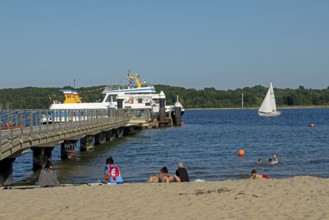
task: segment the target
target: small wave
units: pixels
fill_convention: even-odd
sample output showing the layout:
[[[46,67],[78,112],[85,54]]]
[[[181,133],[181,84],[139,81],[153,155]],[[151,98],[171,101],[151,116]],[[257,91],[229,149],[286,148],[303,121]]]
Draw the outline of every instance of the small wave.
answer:
[[[195,172],[191,172],[191,174],[196,175],[205,175],[210,173],[203,171],[193,171]]]
[[[328,163],[329,161],[328,159],[319,159],[315,160],[310,160],[309,163],[311,164],[315,164]]]

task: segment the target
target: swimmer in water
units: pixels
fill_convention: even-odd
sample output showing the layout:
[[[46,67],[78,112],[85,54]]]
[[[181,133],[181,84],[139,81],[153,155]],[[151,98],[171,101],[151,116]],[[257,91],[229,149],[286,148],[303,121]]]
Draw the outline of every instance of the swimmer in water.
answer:
[[[273,155],[272,164],[274,164],[278,163],[278,160],[276,154]]]

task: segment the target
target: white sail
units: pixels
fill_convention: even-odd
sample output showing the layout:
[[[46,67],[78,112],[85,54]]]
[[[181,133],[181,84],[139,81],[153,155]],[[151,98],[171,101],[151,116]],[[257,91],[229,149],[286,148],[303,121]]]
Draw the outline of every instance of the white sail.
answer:
[[[272,111],[276,111],[277,110],[276,105],[275,97],[273,88],[272,83],[270,83],[270,87],[269,88],[271,101],[272,109]]]
[[[277,116],[281,114],[279,111],[277,111],[275,98],[272,83],[270,83],[270,86],[264,99],[258,111],[258,114],[261,116]]]

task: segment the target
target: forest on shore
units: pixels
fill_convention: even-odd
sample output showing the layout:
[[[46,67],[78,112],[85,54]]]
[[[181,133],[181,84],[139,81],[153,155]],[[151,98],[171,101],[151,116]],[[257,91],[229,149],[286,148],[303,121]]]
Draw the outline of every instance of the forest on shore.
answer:
[[[180,101],[186,109],[197,108],[242,108],[242,95],[244,108],[258,108],[266,94],[268,88],[261,85],[232,90],[218,90],[212,87],[198,90],[191,88],[176,87],[167,85],[154,85],[158,93],[162,90],[165,93],[167,105],[175,103],[178,95]],[[0,89],[0,109],[48,109],[53,100],[64,101],[64,96],[61,90],[73,87],[54,88],[24,87],[26,88],[12,88]],[[321,107],[329,105],[329,86],[325,89],[307,89],[300,85],[297,89],[286,89],[274,88],[276,102],[278,107],[294,107],[317,106]],[[94,102],[98,99],[102,99],[102,92],[106,86],[94,86],[92,87],[86,87],[76,88],[83,102]]]

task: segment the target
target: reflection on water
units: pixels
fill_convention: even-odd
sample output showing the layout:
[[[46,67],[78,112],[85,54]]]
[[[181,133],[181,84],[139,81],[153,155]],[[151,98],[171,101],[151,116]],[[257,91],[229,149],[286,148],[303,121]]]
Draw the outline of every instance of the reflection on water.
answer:
[[[274,178],[280,178],[298,175],[310,175],[324,177],[329,177],[329,172],[327,168],[329,164],[329,150],[328,146],[329,138],[328,109],[283,109],[281,117],[267,118],[261,118],[257,115],[256,110],[214,110],[186,111],[183,117],[185,125],[180,127],[161,129],[152,129],[142,130],[135,133],[98,146],[91,152],[78,152],[77,157],[70,160],[60,160],[60,147],[56,147],[53,152],[53,158],[54,166],[61,182],[74,184],[95,182],[99,179],[103,180],[103,171],[105,160],[109,155],[113,156],[115,162],[119,167],[125,182],[146,182],[150,175],[158,173],[161,167],[167,166],[172,175],[175,170],[178,162],[182,161],[188,169],[191,180],[202,179],[209,181],[216,180],[248,178],[252,169],[257,169],[259,173],[265,173]],[[38,172],[32,172],[32,152],[16,159],[14,166],[14,180],[16,184],[34,184],[38,176]],[[278,165],[266,165],[267,161],[275,152],[280,160]],[[236,155],[240,147],[245,150],[246,155],[241,158]],[[259,158],[263,159],[264,165],[258,167],[256,163]],[[315,124],[314,128],[307,127],[310,122]]]

